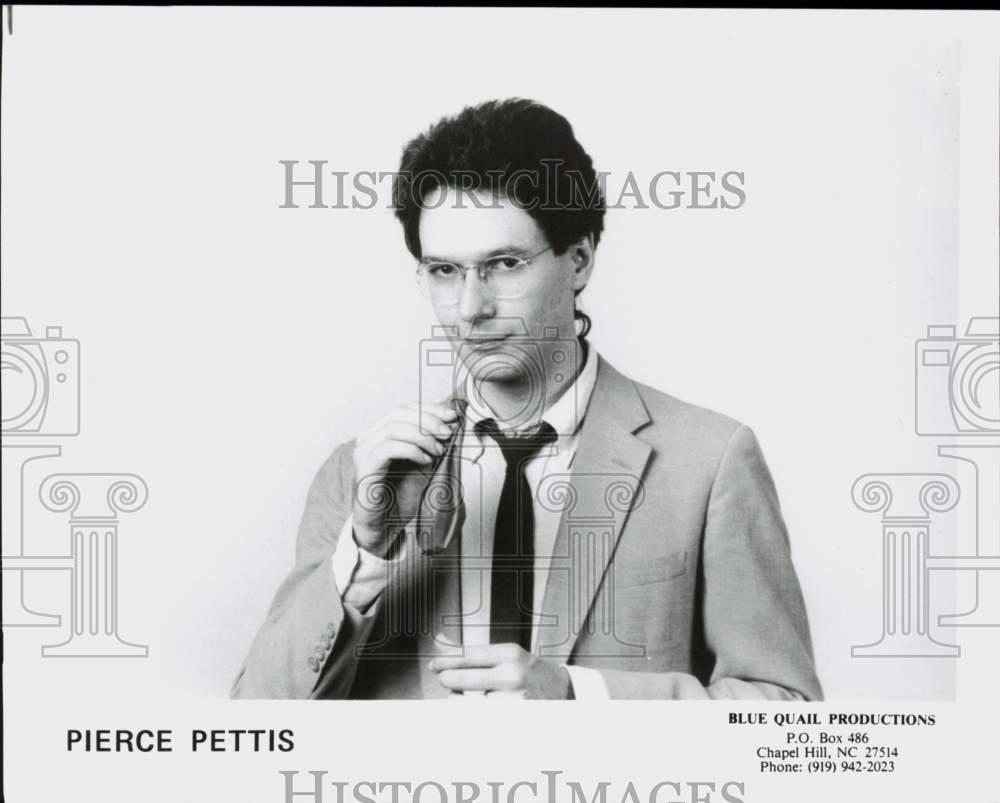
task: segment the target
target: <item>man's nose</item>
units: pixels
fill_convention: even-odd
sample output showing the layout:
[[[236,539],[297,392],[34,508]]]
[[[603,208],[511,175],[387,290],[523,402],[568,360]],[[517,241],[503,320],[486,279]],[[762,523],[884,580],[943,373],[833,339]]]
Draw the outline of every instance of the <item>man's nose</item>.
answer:
[[[471,321],[485,317],[490,317],[495,314],[495,307],[492,290],[487,282],[482,279],[477,271],[470,270],[465,273],[459,307],[459,315],[462,320]]]

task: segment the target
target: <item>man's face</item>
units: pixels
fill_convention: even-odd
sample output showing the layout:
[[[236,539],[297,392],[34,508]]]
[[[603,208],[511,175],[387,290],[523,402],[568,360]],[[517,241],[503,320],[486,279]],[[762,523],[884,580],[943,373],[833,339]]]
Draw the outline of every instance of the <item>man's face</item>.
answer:
[[[504,198],[441,186],[427,195],[419,224],[419,236],[424,260],[442,260],[469,268],[498,253],[528,258],[538,253],[524,270],[524,290],[515,297],[496,297],[493,288],[472,269],[467,272],[461,292],[453,304],[432,300],[439,323],[456,332],[451,343],[467,368],[478,381],[523,383],[532,381],[545,370],[554,347],[552,334],[563,341],[575,339],[574,316],[574,290],[586,283],[589,271],[579,271],[580,255],[571,248],[561,255],[554,255],[543,231],[528,212]],[[536,365],[540,353],[544,366]]]

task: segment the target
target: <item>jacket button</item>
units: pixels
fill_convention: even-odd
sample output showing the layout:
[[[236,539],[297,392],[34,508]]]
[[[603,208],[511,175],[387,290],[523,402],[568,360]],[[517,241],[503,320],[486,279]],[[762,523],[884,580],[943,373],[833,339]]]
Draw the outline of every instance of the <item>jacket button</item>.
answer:
[[[315,657],[311,656],[308,660],[308,665],[314,672],[319,670],[319,662]]]
[[[329,649],[332,643],[330,636],[324,634],[321,639],[322,644],[325,649]]]
[[[336,630],[335,626],[332,622],[327,624],[326,633],[331,637],[336,634]]]

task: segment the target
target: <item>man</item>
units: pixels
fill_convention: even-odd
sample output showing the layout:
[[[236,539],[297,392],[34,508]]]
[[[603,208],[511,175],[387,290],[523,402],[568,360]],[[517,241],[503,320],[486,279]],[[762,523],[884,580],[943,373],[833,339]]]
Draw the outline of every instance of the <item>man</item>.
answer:
[[[587,339],[590,320],[576,309],[576,299],[591,277],[605,209],[591,160],[563,117],[538,103],[517,99],[480,104],[439,122],[407,145],[394,187],[395,206],[418,276],[461,368],[452,395],[442,402],[421,401],[390,411],[356,439],[337,448],[313,481],[298,536],[295,568],[281,587],[232,689],[235,697],[422,698],[482,694],[538,698],[735,698],[820,699],[821,689],[814,670],[808,624],[773,483],[754,435],[746,426],[627,379],[604,360]]]

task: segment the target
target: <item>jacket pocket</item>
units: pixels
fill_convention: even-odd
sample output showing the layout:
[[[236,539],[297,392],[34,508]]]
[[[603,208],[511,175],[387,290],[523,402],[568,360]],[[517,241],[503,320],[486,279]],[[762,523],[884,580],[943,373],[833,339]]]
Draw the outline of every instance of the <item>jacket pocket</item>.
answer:
[[[688,550],[681,549],[663,556],[654,557],[638,561],[630,561],[622,563],[615,561],[610,568],[614,589],[620,589],[645,585],[664,581],[686,574],[688,559]]]

